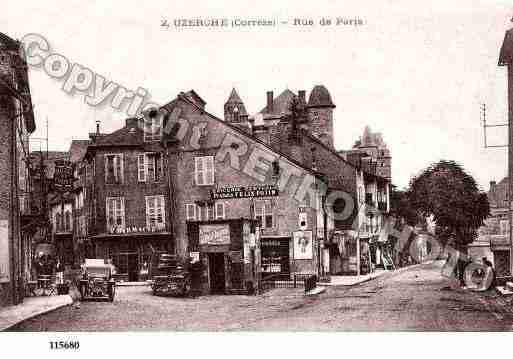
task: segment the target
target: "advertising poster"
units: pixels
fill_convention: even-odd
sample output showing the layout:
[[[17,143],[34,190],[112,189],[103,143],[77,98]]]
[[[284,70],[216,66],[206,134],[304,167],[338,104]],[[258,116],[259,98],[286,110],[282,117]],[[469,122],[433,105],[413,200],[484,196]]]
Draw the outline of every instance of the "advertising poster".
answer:
[[[9,252],[8,237],[9,239],[8,232],[9,234],[8,227],[8,221],[3,219],[0,223],[0,283],[10,282],[9,257]]]
[[[312,231],[298,231],[294,233],[294,259],[312,259],[313,254],[312,235]]]

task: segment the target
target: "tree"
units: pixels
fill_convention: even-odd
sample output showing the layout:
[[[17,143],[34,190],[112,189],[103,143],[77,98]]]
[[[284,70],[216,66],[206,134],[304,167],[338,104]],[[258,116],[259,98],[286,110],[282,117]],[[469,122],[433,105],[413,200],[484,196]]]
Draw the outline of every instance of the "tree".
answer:
[[[419,214],[416,209],[412,205],[412,203],[409,198],[409,192],[403,190],[399,190],[396,186],[392,186],[390,193],[390,210],[389,215],[406,224],[411,226],[415,226],[424,219]]]
[[[407,195],[412,207],[416,209],[419,215],[426,217],[432,216],[436,224],[436,233],[440,241],[444,244],[450,244],[462,252],[466,252],[466,246],[476,238],[478,229],[490,213],[489,205],[486,193],[480,191],[473,177],[466,173],[460,165],[453,161],[443,160],[430,166],[419,175],[411,179]]]

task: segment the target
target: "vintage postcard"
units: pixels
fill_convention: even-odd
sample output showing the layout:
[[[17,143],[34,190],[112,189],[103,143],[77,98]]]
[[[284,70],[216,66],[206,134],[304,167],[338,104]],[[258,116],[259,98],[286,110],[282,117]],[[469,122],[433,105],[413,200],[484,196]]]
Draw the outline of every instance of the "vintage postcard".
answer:
[[[87,333],[125,333],[113,340],[149,340],[158,347],[183,331],[193,347],[205,332],[273,332],[276,337],[298,331],[347,339],[348,332],[509,332],[513,327],[513,208],[513,7],[506,1],[326,1],[245,2],[139,1],[7,1],[0,16],[0,332],[0,342],[22,337],[24,333],[52,333],[37,344],[42,352],[80,353],[94,338]],[[298,346],[304,335],[286,344],[300,351],[324,346],[322,336],[308,349]],[[258,338],[260,348],[273,346]]]

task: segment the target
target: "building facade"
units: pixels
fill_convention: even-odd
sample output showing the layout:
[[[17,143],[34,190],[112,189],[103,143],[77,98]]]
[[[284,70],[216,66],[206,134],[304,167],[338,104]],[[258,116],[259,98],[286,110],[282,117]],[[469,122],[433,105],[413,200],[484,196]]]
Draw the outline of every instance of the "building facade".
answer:
[[[377,244],[377,237],[383,223],[383,214],[389,211],[388,201],[390,181],[376,172],[375,168],[363,162],[351,162],[333,147],[333,102],[325,86],[315,86],[306,102],[306,91],[299,91],[297,95],[288,89],[274,99],[273,92],[267,92],[267,105],[258,113],[250,117],[239,94],[233,88],[225,105],[223,120],[213,116],[183,93],[165,107],[165,112],[175,114],[179,119],[179,126],[172,130],[173,135],[166,140],[172,195],[173,231],[179,255],[197,259],[205,265],[205,291],[215,291],[218,286],[213,278],[222,278],[226,292],[244,290],[255,285],[254,281],[267,278],[291,279],[296,274],[315,274],[319,276],[349,272],[360,272],[365,265],[371,270],[371,258],[379,266],[383,257]],[[231,238],[241,238],[239,231],[228,222],[238,220],[249,222],[240,251],[234,249]],[[333,212],[344,212],[343,216],[331,216],[328,209],[331,205]],[[244,278],[235,284],[228,278],[239,278]],[[373,246],[378,256],[372,254]]]
[[[169,173],[174,195],[172,199],[173,226],[179,255],[201,261],[204,268],[203,291],[228,293],[249,291],[261,279],[277,278],[288,279],[295,273],[318,273],[320,264],[320,242],[317,233],[324,228],[317,220],[317,210],[310,205],[318,205],[322,198],[314,186],[321,181],[316,172],[292,159],[284,153],[277,152],[269,145],[236,125],[213,116],[182,94],[165,107],[169,113],[178,113],[183,124],[176,137],[168,141]]]
[[[35,124],[31,102],[27,65],[21,51],[21,44],[5,35],[0,33],[0,306],[20,303],[23,299],[25,282],[30,274],[32,237],[37,230],[38,218],[39,213],[33,209],[31,198],[31,183],[29,169],[30,164],[28,144],[29,136],[35,129]]]
[[[480,260],[486,256],[494,265],[495,270],[498,277],[505,277],[510,275],[510,243],[507,201],[508,181],[508,176],[499,182],[493,181],[490,182],[490,188],[487,195],[490,206],[490,216],[484,221],[484,225],[478,229],[478,238],[469,245],[468,251],[470,256]]]
[[[110,134],[102,134],[98,131],[91,135],[91,142],[87,147],[83,163],[79,167],[80,189],[77,193],[77,201],[75,221],[80,223],[76,227],[79,232],[78,236],[84,238],[83,231],[87,232],[86,240],[80,240],[81,251],[88,257],[110,259],[116,267],[118,279],[126,281],[136,281],[145,279],[143,274],[149,265],[152,253],[156,251],[174,251],[174,241],[171,235],[169,189],[160,141],[161,123],[151,123],[145,126],[142,119],[128,118],[124,127]]]

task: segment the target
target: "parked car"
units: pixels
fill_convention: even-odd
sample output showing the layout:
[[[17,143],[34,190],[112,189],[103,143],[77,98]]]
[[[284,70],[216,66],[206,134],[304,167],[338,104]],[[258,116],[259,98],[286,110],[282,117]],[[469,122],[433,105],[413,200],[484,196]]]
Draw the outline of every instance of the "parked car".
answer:
[[[157,258],[154,268],[152,270],[153,275],[152,282],[152,290],[154,295],[161,295],[161,294],[177,296],[189,296],[191,289],[191,276],[186,262],[181,261],[177,256],[166,253],[156,254]]]
[[[112,275],[113,271],[113,267],[112,264],[107,263],[102,259],[86,259],[82,267],[83,274],[79,284],[79,288],[82,300],[100,299],[102,298],[107,299],[112,302],[115,296],[116,285]]]

